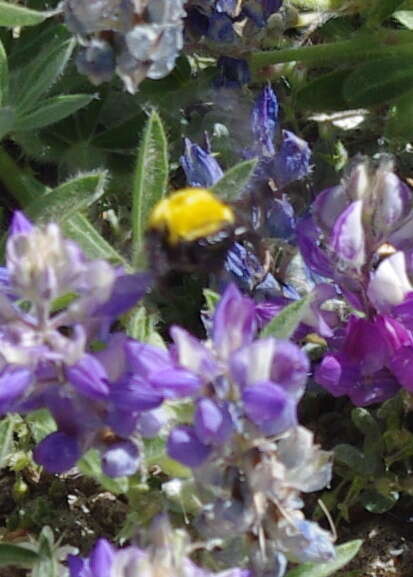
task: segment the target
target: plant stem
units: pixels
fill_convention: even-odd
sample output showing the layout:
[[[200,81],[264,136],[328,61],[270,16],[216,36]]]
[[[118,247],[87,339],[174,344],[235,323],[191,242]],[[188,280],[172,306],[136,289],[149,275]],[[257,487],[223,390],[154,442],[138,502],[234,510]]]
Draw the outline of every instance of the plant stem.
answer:
[[[0,146],[0,180],[4,185],[9,193],[16,199],[18,203],[24,206],[34,200],[38,194],[40,189],[45,189],[36,179],[26,172],[20,167],[17,164],[4,148]]]
[[[393,56],[413,56],[413,31],[404,31],[382,30],[375,33],[365,33],[357,35],[353,39],[339,42],[278,50],[260,51],[250,55],[249,61],[252,71],[278,63],[298,61],[316,65],[337,64],[363,60],[373,58],[379,58]]]

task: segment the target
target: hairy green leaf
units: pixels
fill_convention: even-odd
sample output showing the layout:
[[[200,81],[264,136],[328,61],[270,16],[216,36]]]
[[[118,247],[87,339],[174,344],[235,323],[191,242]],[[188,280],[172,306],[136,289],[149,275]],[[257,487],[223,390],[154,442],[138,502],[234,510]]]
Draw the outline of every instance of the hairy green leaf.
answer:
[[[252,175],[257,163],[257,158],[239,163],[227,171],[219,181],[212,187],[212,191],[223,200],[228,201],[235,200],[239,197]]]
[[[63,72],[71,55],[76,42],[72,39],[68,40],[57,37],[57,39],[52,39],[49,45],[45,46],[43,50],[24,66],[12,71],[10,78],[10,102],[16,106],[17,113],[19,117],[34,109],[36,103],[43,95],[47,93]]]
[[[124,266],[128,270],[130,267],[123,257],[105,240],[85,216],[78,212],[73,214],[62,223],[63,230],[66,235],[76,241],[84,252],[91,258],[105,259]]]
[[[149,215],[155,204],[165,196],[167,189],[169,168],[168,161],[168,146],[165,131],[161,120],[157,112],[153,111],[146,124],[143,134],[138,153],[133,185],[132,199],[133,265],[138,266],[142,261],[142,254],[144,243],[144,234]]]
[[[55,123],[73,114],[78,110],[88,105],[94,99],[94,95],[82,94],[76,94],[74,95],[63,95],[50,98],[42,102],[40,106],[25,113],[17,117],[16,121],[13,128],[14,131],[27,131],[36,130]]]
[[[305,297],[287,306],[270,321],[261,331],[261,337],[266,337],[270,336],[282,339],[286,339],[290,338],[300,323],[307,312],[313,298],[313,294],[310,294]]]
[[[9,84],[9,80],[8,61],[7,54],[0,40],[0,105],[3,105],[7,100],[8,96]]]
[[[325,563],[305,563],[291,570],[287,573],[286,577],[328,577],[332,575],[337,571],[343,567],[355,557],[359,551],[362,544],[362,540],[354,540],[336,547],[336,559]]]
[[[20,27],[37,25],[53,14],[50,12],[41,12],[33,10],[21,5],[12,3],[9,1],[0,1],[0,26],[9,27]]]
[[[103,171],[97,171],[86,174],[82,174],[64,183],[50,192],[40,197],[28,205],[25,210],[30,217],[40,222],[57,221],[62,221],[66,220],[75,213],[86,208],[92,204],[103,195],[106,182],[107,173]]]

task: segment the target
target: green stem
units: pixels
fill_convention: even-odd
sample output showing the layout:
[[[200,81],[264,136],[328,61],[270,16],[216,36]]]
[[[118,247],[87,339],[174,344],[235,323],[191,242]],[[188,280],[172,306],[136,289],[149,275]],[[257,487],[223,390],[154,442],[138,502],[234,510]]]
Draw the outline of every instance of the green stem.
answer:
[[[3,147],[0,147],[0,180],[5,186],[7,190],[23,207],[36,198],[40,188],[44,189],[44,187],[33,177],[22,169],[7,152]]]
[[[252,71],[275,64],[288,62],[299,61],[317,65],[348,63],[367,59],[394,56],[413,56],[413,31],[404,31],[382,30],[376,33],[360,34],[349,40],[332,43],[269,51],[260,51],[250,55],[249,61]]]

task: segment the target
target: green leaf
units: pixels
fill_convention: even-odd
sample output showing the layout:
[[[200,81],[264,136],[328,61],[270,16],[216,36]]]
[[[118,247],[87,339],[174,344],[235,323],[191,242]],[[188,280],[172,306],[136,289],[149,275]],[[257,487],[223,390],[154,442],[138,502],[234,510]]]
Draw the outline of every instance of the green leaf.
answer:
[[[335,460],[346,465],[351,469],[353,473],[363,477],[367,477],[373,474],[376,463],[371,459],[367,459],[363,453],[354,446],[347,444],[339,444],[334,449]]]
[[[11,107],[7,106],[0,109],[0,140],[4,138],[7,134],[13,130],[15,124],[16,116],[15,110]]]
[[[105,259],[115,263],[122,264],[127,270],[131,269],[129,265],[125,260],[100,234],[84,215],[78,212],[73,214],[62,223],[62,227],[65,235],[76,241],[89,258]]]
[[[404,2],[404,0],[377,0],[373,2],[368,15],[368,25],[373,27],[379,25],[383,21],[391,16]]]
[[[367,107],[384,103],[400,97],[404,93],[413,88],[413,67],[411,57],[389,57],[367,62],[356,67],[344,82],[343,87],[343,95],[350,106],[359,107]]]
[[[157,438],[145,440],[145,459],[147,467],[158,466],[163,472],[171,477],[186,478],[191,477],[191,470],[167,456],[165,445],[165,440],[159,437]]]
[[[40,222],[59,221],[67,220],[73,214],[88,207],[103,195],[106,183],[107,173],[104,171],[96,171],[91,173],[82,174],[64,183],[55,189],[37,199],[28,205],[25,210],[30,217]]]
[[[153,111],[146,124],[144,130],[138,153],[133,185],[132,200],[133,265],[138,266],[142,261],[142,254],[144,243],[144,235],[150,213],[157,202],[165,196],[167,190],[169,169],[168,158],[168,146],[165,131],[161,120],[157,112]]]
[[[386,124],[385,135],[388,138],[400,138],[408,142],[410,142],[413,132],[413,90],[412,90],[402,95],[394,104],[390,109]]]
[[[383,458],[384,444],[382,432],[377,422],[367,409],[358,407],[358,408],[353,409],[351,416],[353,422],[358,429],[365,437],[363,445],[363,451],[367,461],[374,470],[375,474],[379,474],[383,468]]]
[[[31,26],[36,25],[42,22],[47,18],[52,15],[52,12],[41,12],[29,9],[23,6],[6,1],[0,1],[0,26],[7,27],[14,27]]]
[[[203,289],[203,295],[206,302],[207,307],[208,311],[209,312],[213,313],[221,297],[219,294],[214,291],[210,289],[206,288],[207,289]]]
[[[393,15],[394,18],[403,25],[410,30],[413,29],[413,10],[399,10],[401,11],[396,11]]]
[[[58,96],[44,100],[40,106],[22,115],[18,116],[15,124],[13,128],[14,131],[27,131],[36,130],[55,123],[73,114],[78,110],[88,105],[95,97],[94,95],[82,94],[76,94],[74,95],[64,95]]]
[[[297,92],[296,99],[297,107],[301,109],[307,109],[320,112],[345,110],[350,107],[342,94],[342,86],[351,71],[347,70],[338,70],[328,74],[323,75],[311,81],[305,83],[303,87]]]
[[[0,468],[4,468],[7,464],[9,455],[13,452],[13,434],[15,426],[15,422],[14,418],[10,415],[9,415],[0,420]]]
[[[337,571],[343,567],[357,555],[362,544],[362,540],[354,540],[336,547],[336,559],[325,563],[305,563],[291,570],[287,573],[286,577],[328,577],[332,575]]]
[[[99,452],[95,449],[91,449],[78,461],[77,466],[83,474],[93,478],[101,484],[103,488],[115,494],[127,493],[129,486],[129,482],[127,477],[111,478],[103,474],[101,466],[101,457]]]
[[[29,427],[31,433],[35,442],[38,443],[48,435],[57,430],[57,426],[53,418],[47,409],[41,409],[36,411],[32,412],[25,417],[25,421]]]
[[[368,436],[376,438],[381,436],[381,431],[379,426],[375,418],[371,415],[367,409],[359,407],[352,409],[351,416],[352,420],[355,425],[366,437]]]
[[[389,494],[385,495],[376,491],[372,489],[367,489],[361,493],[360,497],[360,501],[367,511],[377,514],[381,514],[387,512],[395,505],[399,498],[399,493],[394,491],[389,492]]]
[[[225,201],[231,201],[237,199],[240,195],[251,177],[257,164],[257,158],[239,163],[227,171],[223,176],[212,188],[212,192]]]
[[[33,568],[31,575],[31,577],[59,577],[61,574],[61,565],[59,571],[59,563],[57,557],[57,550],[52,529],[46,525],[42,530],[38,542],[38,549],[39,559]]]
[[[129,315],[126,327],[126,331],[129,336],[139,341],[148,343],[155,346],[159,346],[165,349],[165,344],[160,334],[156,329],[157,319],[156,315],[149,313],[143,305],[138,305]]]
[[[9,80],[8,63],[7,54],[0,40],[0,105],[7,101],[8,96],[9,84]]]
[[[34,551],[26,547],[4,543],[0,543],[0,566],[12,566],[25,567],[29,568],[33,566],[39,558],[38,554]]]
[[[313,294],[310,294],[305,297],[287,306],[270,321],[261,331],[261,337],[266,337],[270,336],[282,339],[286,339],[290,338],[300,323],[307,312],[313,298]]]
[[[16,107],[17,113],[19,117],[34,109],[36,103],[43,95],[47,93],[63,72],[66,65],[69,60],[75,45],[74,39],[66,40],[59,38],[57,40],[53,40],[34,58],[26,65],[18,69],[11,74],[11,96],[10,100]]]

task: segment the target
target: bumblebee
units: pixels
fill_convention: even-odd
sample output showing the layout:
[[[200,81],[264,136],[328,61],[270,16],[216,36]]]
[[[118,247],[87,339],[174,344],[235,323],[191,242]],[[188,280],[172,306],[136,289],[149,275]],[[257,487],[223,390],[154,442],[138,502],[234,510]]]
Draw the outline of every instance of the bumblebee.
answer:
[[[201,188],[185,188],[174,193],[159,202],[154,208],[150,216],[146,239],[147,252],[150,267],[159,278],[172,271],[181,272],[192,272],[197,271],[209,273],[218,270],[224,262],[227,252],[235,241],[247,235],[247,227],[238,224],[233,208],[219,199],[211,191]]]

